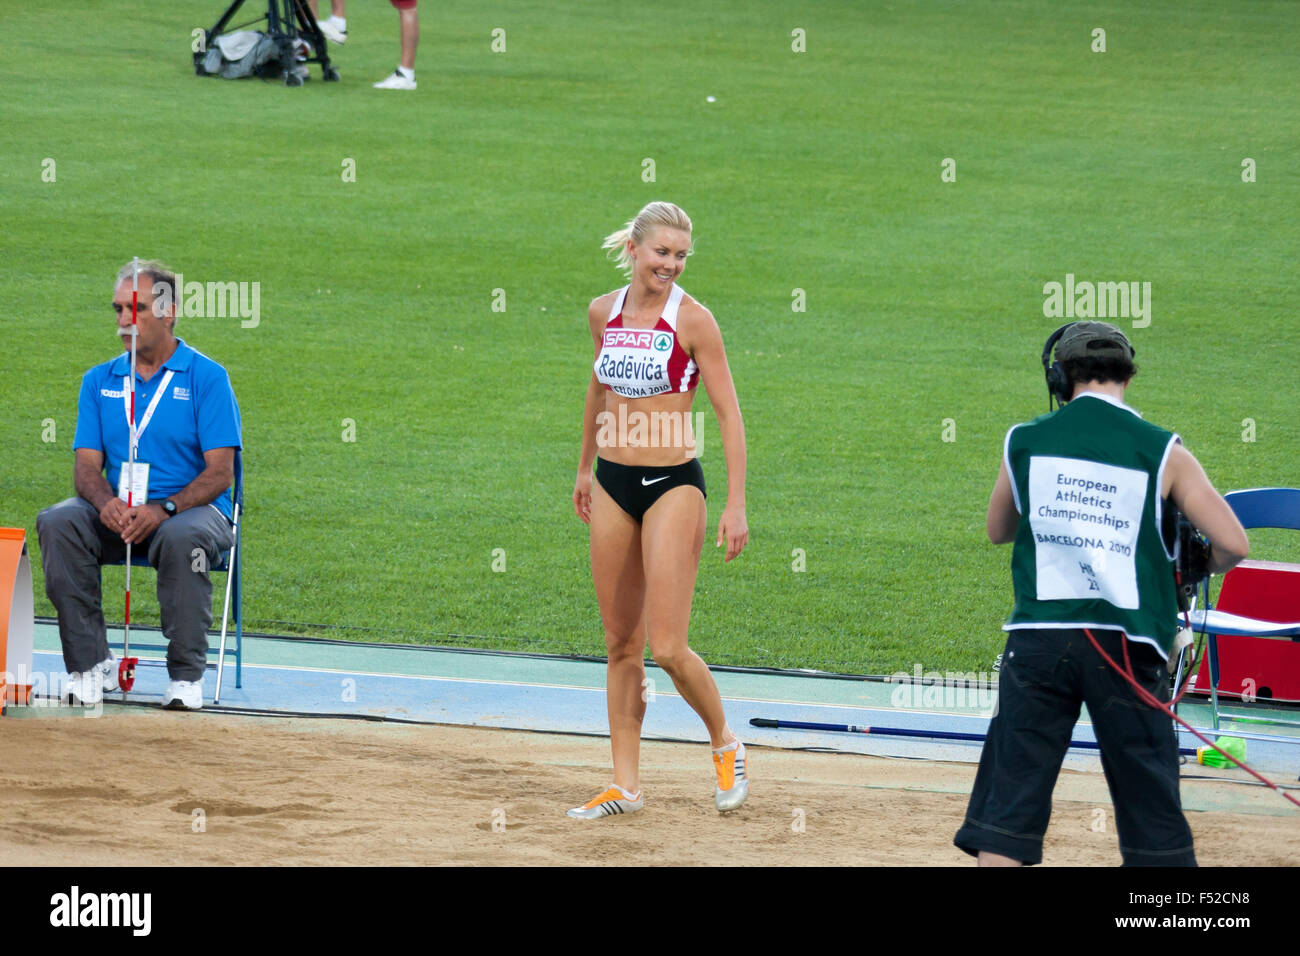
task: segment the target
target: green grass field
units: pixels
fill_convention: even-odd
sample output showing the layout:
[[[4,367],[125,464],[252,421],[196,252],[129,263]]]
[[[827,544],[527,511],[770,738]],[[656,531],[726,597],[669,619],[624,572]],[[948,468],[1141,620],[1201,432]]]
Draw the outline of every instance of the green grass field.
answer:
[[[748,433],[750,547],[728,567],[709,542],[699,576],[691,643],[707,661],[872,672],[989,668],[1010,606],[1009,551],[986,543],[983,518],[1006,427],[1046,409],[1038,351],[1058,321],[1042,314],[1047,281],[1150,281],[1151,325],[1130,330],[1142,370],[1128,397],[1148,418],[1179,431],[1220,489],[1300,482],[1300,294],[1300,165],[1295,3],[814,3],[608,5],[530,1],[424,3],[414,94],[371,90],[397,63],[397,16],[387,3],[350,3],[348,45],[331,49],[344,82],[301,87],[194,77],[189,31],[215,22],[223,2],[68,2],[0,7],[0,200],[6,213],[0,286],[11,320],[0,387],[0,523],[34,531],[37,511],[71,493],[77,386],[84,370],[114,355],[111,276],[133,254],[164,259],[191,279],[261,283],[261,323],[182,318],[177,333],[228,368],[243,411],[249,507],[245,528],[247,627],[258,630],[501,648],[604,653],[584,531],[570,504],[591,355],[585,303],[621,283],[599,242],[650,199],[671,199],[693,215],[696,249],[681,284],[713,310],[723,331]],[[711,537],[727,487],[716,423],[704,434]],[[104,573],[109,615],[121,617],[120,571]],[[148,575],[136,617],[157,621]],[[1296,546],[1264,536],[1275,557],[1296,557]],[[52,614],[37,567],[37,614]],[[1095,27],[1106,29],[1106,52],[1092,52]],[[956,182],[941,181],[944,159],[956,160]],[[506,52],[490,50],[496,28],[505,30]]]

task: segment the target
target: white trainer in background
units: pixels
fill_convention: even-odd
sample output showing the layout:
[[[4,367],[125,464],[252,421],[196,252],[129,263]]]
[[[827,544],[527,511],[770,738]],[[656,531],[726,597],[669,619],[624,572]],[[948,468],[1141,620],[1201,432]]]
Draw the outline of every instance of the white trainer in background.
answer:
[[[89,671],[69,674],[65,695],[72,706],[92,706],[102,702],[104,693],[119,690],[117,670],[117,661],[110,652],[110,658],[93,666]]]
[[[373,84],[374,88],[379,89],[402,90],[415,90],[417,86],[415,79],[404,75],[399,70],[395,70],[392,74],[383,80]]]
[[[323,36],[328,40],[340,45],[345,43],[347,38],[347,33],[346,28],[340,28],[333,16],[317,22]]]
[[[202,682],[170,680],[163,700],[163,708],[171,710],[199,710],[202,706]]]
[[[103,698],[101,676],[96,665],[91,671],[76,673],[69,673],[67,683],[65,687],[65,697],[71,706],[91,706],[101,703]]]
[[[95,666],[94,670],[101,679],[101,685],[103,693],[111,693],[119,690],[118,673],[118,662],[110,650],[110,656],[106,660]]]

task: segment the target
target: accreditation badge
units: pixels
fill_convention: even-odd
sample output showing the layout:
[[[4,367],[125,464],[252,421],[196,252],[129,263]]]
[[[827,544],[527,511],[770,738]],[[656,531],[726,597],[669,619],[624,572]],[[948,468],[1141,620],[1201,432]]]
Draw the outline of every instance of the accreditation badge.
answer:
[[[1136,566],[1139,533],[1145,505],[1149,476],[1143,471],[1086,460],[1049,456],[1032,456],[1030,462],[1029,487],[1029,519],[1035,540],[1037,600],[1101,599],[1121,609],[1139,608]]]
[[[125,502],[129,502],[133,506],[144,505],[148,500],[148,480],[150,464],[144,462],[136,461],[133,466],[128,463],[123,463],[120,470],[119,480],[118,497]],[[128,490],[132,494],[128,499]],[[128,479],[131,485],[128,489]]]

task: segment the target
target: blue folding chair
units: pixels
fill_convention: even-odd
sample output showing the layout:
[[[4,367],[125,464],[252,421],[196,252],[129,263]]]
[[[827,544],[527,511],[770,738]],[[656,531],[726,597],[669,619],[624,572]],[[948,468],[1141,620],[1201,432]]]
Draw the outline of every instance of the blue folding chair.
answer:
[[[1220,712],[1218,686],[1220,681],[1219,636],[1300,640],[1300,620],[1281,624],[1209,608],[1192,613],[1191,618],[1197,629],[1207,631],[1207,660],[1206,675],[1208,679],[1213,727],[1218,731],[1221,719],[1234,720],[1234,715]],[[1224,497],[1245,529],[1266,528],[1300,530],[1300,489],[1284,488],[1259,488],[1229,492]],[[1228,571],[1221,589],[1221,600],[1233,577],[1251,573],[1251,568],[1244,565]],[[1300,727],[1300,722],[1251,716],[1250,722]]]
[[[1246,529],[1257,528],[1272,528],[1300,530],[1300,489],[1274,487],[1233,491],[1226,494],[1225,499]]]
[[[220,643],[217,649],[208,648],[208,655],[217,654],[217,681],[214,703],[219,703],[225,658],[233,653],[236,670],[236,688],[242,688],[242,556],[240,547],[242,516],[244,508],[244,488],[242,458],[242,449],[236,448],[234,462],[233,509],[232,515],[234,540],[231,548],[221,554],[219,560],[208,570],[227,573]],[[131,564],[135,567],[151,568],[146,550],[133,548]],[[226,647],[226,636],[232,613],[235,629],[234,647],[230,651]],[[167,643],[136,643],[134,647],[153,650],[167,650]],[[124,643],[116,643],[109,646],[124,650]],[[105,563],[125,566],[125,560]]]

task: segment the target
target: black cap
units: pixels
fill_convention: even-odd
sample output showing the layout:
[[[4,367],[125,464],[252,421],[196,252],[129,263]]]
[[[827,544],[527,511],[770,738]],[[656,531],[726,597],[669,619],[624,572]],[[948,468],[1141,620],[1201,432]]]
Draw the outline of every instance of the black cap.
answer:
[[[1108,323],[1092,321],[1080,321],[1072,324],[1064,331],[1055,348],[1055,359],[1060,362],[1093,356],[1132,359],[1136,351],[1123,333],[1116,327]]]

